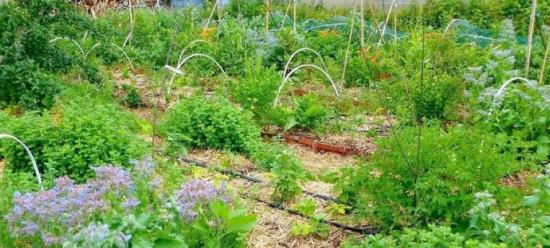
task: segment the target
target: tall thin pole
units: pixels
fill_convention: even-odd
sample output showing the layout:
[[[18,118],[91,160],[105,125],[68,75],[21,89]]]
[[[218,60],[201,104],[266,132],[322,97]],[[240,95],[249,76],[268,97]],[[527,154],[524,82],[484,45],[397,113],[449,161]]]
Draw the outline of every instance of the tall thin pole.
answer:
[[[547,62],[550,51],[550,39],[549,40],[548,42],[547,42],[545,54],[543,59],[543,63],[541,67],[541,70],[539,78],[539,84],[543,85],[544,76],[546,69]],[[549,37],[550,38],[550,34]]]
[[[365,27],[365,23],[364,6],[364,0],[360,0],[360,19],[361,23],[360,28],[360,45],[361,47],[365,47],[364,39]]]
[[[296,22],[297,20],[296,15],[297,9],[296,4],[297,6],[296,1],[298,0],[292,0],[293,2],[293,30],[296,35],[297,31]]]
[[[532,2],[532,6],[530,19],[529,32],[528,37],[527,52],[525,66],[525,78],[529,78],[529,74],[531,58],[532,46],[534,29],[535,25],[536,14],[537,4],[537,0],[533,0]]]
[[[269,30],[269,16],[270,4],[270,0],[266,0],[265,3],[266,7],[265,20],[265,32],[266,34]]]

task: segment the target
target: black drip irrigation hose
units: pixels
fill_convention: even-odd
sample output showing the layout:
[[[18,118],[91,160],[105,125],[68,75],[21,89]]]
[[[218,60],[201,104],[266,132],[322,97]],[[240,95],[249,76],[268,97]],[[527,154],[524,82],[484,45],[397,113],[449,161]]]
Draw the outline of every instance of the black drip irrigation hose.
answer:
[[[198,161],[185,157],[180,157],[180,160],[187,163],[196,165],[205,168],[213,169],[223,174],[241,178],[255,183],[264,183],[265,181],[258,178],[248,176],[238,172],[230,170],[215,167],[208,164],[204,162]],[[337,203],[346,205],[347,207],[354,208],[346,203],[333,197],[314,193],[307,191],[302,192],[313,197],[327,201],[331,201]]]
[[[350,226],[340,223],[334,221],[321,219],[320,222],[331,225],[338,228],[362,234],[372,235],[376,234],[380,231],[379,228],[370,226]],[[244,195],[248,198],[264,204],[272,208],[287,212],[287,213],[311,220],[314,219],[310,216],[304,215],[297,211],[289,208],[285,208],[284,206],[280,205],[267,201],[247,195]]]
[[[243,174],[230,170],[213,167],[208,164],[204,162],[198,161],[185,157],[180,157],[180,161],[190,164],[209,169],[213,169],[223,174],[241,178],[252,182],[259,183],[263,183],[264,181],[260,179],[253,177],[247,176]],[[340,223],[334,221],[326,220],[321,219],[320,221],[338,228],[362,234],[375,234],[379,232],[379,228],[374,227],[370,226],[350,226]],[[311,220],[313,218],[310,216],[304,215],[297,211],[277,204],[244,194],[248,198],[264,204],[272,208],[276,209]],[[329,196],[321,195],[306,191],[304,193],[312,196],[318,198],[329,201],[340,202],[339,200]]]

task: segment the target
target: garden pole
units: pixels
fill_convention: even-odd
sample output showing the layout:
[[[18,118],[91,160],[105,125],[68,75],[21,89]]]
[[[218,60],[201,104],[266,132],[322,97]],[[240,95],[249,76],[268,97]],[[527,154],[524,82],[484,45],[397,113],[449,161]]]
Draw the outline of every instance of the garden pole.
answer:
[[[544,76],[546,68],[546,66],[550,50],[550,34],[549,36],[549,40],[546,45],[546,49],[543,60],[543,63],[541,67],[541,70],[539,78],[539,84],[541,85],[543,84]]]
[[[344,63],[342,73],[342,80],[341,78],[342,86],[341,84],[342,89],[344,88],[345,84],[345,78],[347,65],[348,63],[351,44],[356,16],[357,6],[358,0],[355,0],[351,18],[352,19],[351,23],[350,30],[347,47],[344,59]]]
[[[364,0],[360,0],[360,18],[361,22],[360,29],[361,34],[360,35],[360,46],[363,47],[365,46],[364,39],[365,27],[364,4]]]
[[[269,31],[269,16],[270,4],[270,0],[266,0],[265,3],[266,7],[265,20],[265,33],[267,34]]]
[[[295,2],[298,0],[292,0],[293,2],[293,30],[295,34],[297,34],[296,19],[296,7],[297,3]]]
[[[528,37],[527,52],[526,56],[525,69],[525,77],[529,79],[529,74],[531,58],[532,46],[534,29],[536,16],[537,2],[537,0],[533,0],[532,3],[532,7],[530,21]]]

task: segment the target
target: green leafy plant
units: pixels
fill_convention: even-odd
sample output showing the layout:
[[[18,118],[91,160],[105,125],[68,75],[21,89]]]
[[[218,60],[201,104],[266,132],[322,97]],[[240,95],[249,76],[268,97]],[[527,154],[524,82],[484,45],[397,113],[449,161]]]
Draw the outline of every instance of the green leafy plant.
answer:
[[[300,128],[310,129],[314,129],[320,126],[325,123],[329,116],[329,112],[327,109],[328,107],[320,98],[313,94],[309,94],[297,99],[296,102],[297,105],[295,113],[296,126]]]
[[[296,204],[292,207],[297,210],[301,215],[305,216],[310,217],[310,221],[305,223],[300,223],[296,222],[292,224],[291,229],[291,234],[294,236],[299,236],[304,237],[309,236],[314,234],[324,238],[328,236],[329,229],[327,224],[323,222],[323,216],[320,214],[315,214],[316,206],[315,202],[311,199],[307,198],[302,200]]]
[[[197,220],[193,225],[193,234],[199,234],[196,236],[192,236],[192,241],[189,243],[193,246],[218,247],[244,247],[242,236],[253,229],[256,223],[256,216],[254,215],[246,214],[246,209],[238,209],[234,210],[224,203],[218,200],[211,203],[208,208],[210,215],[204,215],[204,217]]]
[[[245,73],[243,77],[231,87],[231,93],[232,99],[241,105],[245,109],[250,110],[261,123],[269,123],[272,110],[273,103],[280,81],[280,74],[272,68],[264,68],[259,61],[252,63],[247,63]]]
[[[272,198],[275,202],[280,203],[292,200],[297,196],[302,193],[302,189],[300,185],[300,181],[304,179],[306,175],[303,168],[297,159],[293,156],[287,151],[279,153],[275,156],[276,161],[272,168],[272,171],[274,175],[272,182],[274,186],[274,190],[272,194]]]
[[[228,101],[220,99],[215,99],[207,100],[200,98],[192,98],[183,100],[167,112],[167,116],[162,125],[165,135],[168,139],[172,150],[182,146],[188,148],[204,148],[225,149],[236,152],[249,153],[251,146],[257,144],[260,140],[260,134],[259,130],[253,123],[249,114],[241,111],[232,106]]]
[[[515,151],[506,145],[506,136],[496,136],[475,128],[451,127],[445,131],[437,125],[422,127],[421,139],[418,138],[418,128],[406,128],[397,132],[398,141],[390,137],[381,140],[378,144],[378,151],[367,165],[355,170],[344,170],[338,187],[342,200],[355,202],[356,206],[372,205],[365,213],[387,226],[408,226],[439,221],[451,223],[464,223],[467,218],[466,212],[472,204],[475,193],[483,189],[492,189],[498,192],[497,180],[518,170],[523,167],[516,159]]]
[[[137,88],[133,85],[128,84],[124,84],[123,86],[122,84],[123,91],[126,93],[123,99],[124,104],[131,108],[137,108],[142,106],[143,104],[141,97]]]
[[[68,175],[74,180],[82,182],[93,175],[92,166],[107,163],[129,166],[129,158],[139,157],[145,148],[141,140],[136,134],[139,128],[134,119],[112,104],[101,104],[91,98],[80,98],[65,102],[63,107],[42,115],[35,113],[29,113],[17,118],[8,118],[4,124],[7,132],[25,141],[33,152],[42,170],[54,176]],[[9,168],[18,171],[32,171],[29,160],[25,152],[15,143],[2,141],[2,145],[7,162]]]

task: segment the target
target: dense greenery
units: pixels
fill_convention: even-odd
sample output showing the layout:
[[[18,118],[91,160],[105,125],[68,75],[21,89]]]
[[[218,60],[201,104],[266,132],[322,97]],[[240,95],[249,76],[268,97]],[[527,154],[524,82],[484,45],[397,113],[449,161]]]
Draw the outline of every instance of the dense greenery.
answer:
[[[183,148],[202,148],[225,149],[237,152],[250,152],[251,146],[260,141],[260,135],[259,130],[252,122],[250,115],[235,108],[228,101],[219,99],[213,99],[207,100],[200,98],[193,98],[186,100],[182,100],[167,113],[166,119],[162,124],[165,134],[173,149],[183,146]]]
[[[406,128],[395,133],[398,138],[388,137],[380,141],[378,145],[380,152],[376,153],[368,164],[362,166],[354,171],[344,171],[348,178],[340,181],[341,197],[346,201],[352,201],[358,206],[371,205],[361,211],[371,214],[383,224],[390,226],[408,226],[425,223],[442,222],[464,225],[467,210],[473,205],[474,194],[480,191],[487,190],[497,193],[510,193],[505,189],[500,189],[497,185],[499,179],[515,172],[522,168],[521,162],[517,161],[515,151],[507,146],[506,136],[496,136],[474,128],[454,127],[444,130],[437,125],[420,128]],[[363,180],[367,177],[371,180]]]
[[[0,3],[0,131],[20,138],[35,155],[44,183],[44,191],[40,191],[27,153],[13,140],[0,140],[0,244],[10,247],[244,247],[257,219],[243,207],[254,195],[309,218],[294,222],[287,232],[294,242],[333,239],[325,219],[356,225],[367,223],[378,228],[380,234],[345,240],[343,247],[550,247],[550,193],[549,188],[550,130],[550,69],[544,55],[549,38],[550,1],[539,0],[529,73],[524,70],[531,0],[430,0],[424,5],[398,9],[389,19],[381,9],[366,10],[365,35],[360,34],[359,16],[351,17],[350,9],[326,9],[298,4],[295,17],[289,1],[231,1],[227,7],[212,11],[214,1],[207,1],[205,8],[106,10],[93,19],[79,6],[65,0],[25,0]],[[224,170],[239,170],[270,181],[258,188],[246,189],[213,170],[182,166],[178,158],[202,149],[225,158],[220,163]],[[369,155],[341,159],[338,155],[317,157],[282,143],[285,132],[305,134],[310,138],[362,150]],[[306,190],[334,195],[339,200],[330,203],[306,198]],[[148,153],[148,142],[154,145],[150,158],[136,162]],[[341,164],[324,167],[330,158]],[[462,19],[445,30],[454,18]],[[237,156],[239,165],[231,163]]]
[[[94,175],[91,167],[107,163],[128,166],[130,159],[138,158],[144,153],[144,147],[137,133],[139,128],[134,118],[120,111],[120,108],[111,103],[107,103],[93,96],[75,98],[61,102],[60,106],[56,107],[49,112],[42,113],[30,112],[15,118],[5,118],[2,122],[2,131],[12,134],[24,141],[34,153],[43,172],[55,177],[66,175],[77,181],[81,182]],[[10,168],[16,171],[32,171],[29,158],[24,150],[17,144],[11,141],[2,141],[2,145],[6,159]],[[90,89],[84,86],[84,90]],[[70,97],[75,95],[66,95]]]

